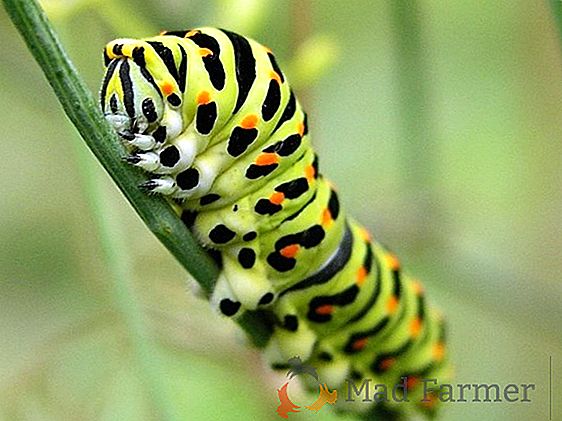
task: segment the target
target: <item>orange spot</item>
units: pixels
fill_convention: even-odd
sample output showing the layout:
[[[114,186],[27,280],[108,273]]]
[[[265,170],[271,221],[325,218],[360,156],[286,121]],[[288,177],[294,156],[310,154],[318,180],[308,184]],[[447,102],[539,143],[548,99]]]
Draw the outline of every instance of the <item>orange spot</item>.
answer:
[[[422,326],[422,322],[420,318],[418,317],[412,321],[410,325],[410,333],[414,338],[418,336],[421,330]]]
[[[301,137],[303,136],[305,127],[303,122],[299,122],[297,126],[297,131]]]
[[[363,228],[360,229],[360,234],[363,239],[363,240],[368,241],[372,241],[372,237],[370,233],[367,229]]]
[[[281,81],[280,77],[278,73],[274,71],[271,71],[270,74],[270,76],[272,80],[276,80],[279,85],[281,85]]]
[[[280,162],[279,161],[279,157],[274,153],[261,153],[256,159],[255,164],[259,166],[263,166],[272,164]]]
[[[396,296],[391,296],[388,301],[387,304],[387,311],[391,314],[393,314],[396,310],[398,306],[398,300]]]
[[[322,216],[322,225],[326,226],[330,224],[332,221],[332,217],[331,213],[327,207],[326,209],[324,209]]]
[[[352,345],[352,349],[356,351],[357,351],[361,350],[365,348],[368,342],[368,338],[362,338],[355,340]]]
[[[305,176],[307,180],[309,183],[313,181],[315,176],[315,169],[313,165],[310,165],[305,168]]]
[[[213,53],[210,49],[204,48],[200,48],[198,52],[201,57],[205,57],[211,55],[213,55]]]
[[[445,352],[445,346],[443,342],[439,342],[434,345],[432,350],[433,358],[438,361],[440,361],[443,359]]]
[[[272,53],[272,51],[269,47],[265,46],[263,46],[266,52],[268,53]]]
[[[386,358],[380,362],[379,367],[380,369],[385,371],[389,369],[395,364],[396,360],[395,358],[391,357],[387,358]]]
[[[414,280],[412,283],[412,287],[417,296],[423,294],[424,290],[423,285],[418,280]]]
[[[271,195],[269,199],[271,203],[278,205],[282,203],[284,201],[285,197],[284,193],[280,192],[276,192]]]
[[[246,129],[250,129],[254,128],[257,124],[258,120],[258,118],[256,114],[249,114],[242,120],[240,124],[242,128]]]
[[[406,382],[406,386],[407,390],[411,390],[419,383],[419,379],[417,377],[413,376],[408,376]]]
[[[387,263],[391,270],[398,270],[400,267],[400,263],[397,257],[393,254],[388,254],[387,253],[386,258]]]
[[[191,30],[184,36],[186,37],[190,37],[195,35],[200,32],[196,30]]]
[[[356,284],[359,286],[361,286],[364,282],[367,276],[367,271],[365,267],[363,266],[361,266],[358,270],[356,276]]]
[[[208,104],[210,101],[210,96],[209,92],[205,91],[201,91],[198,95],[197,98],[197,102],[199,105]]]
[[[168,82],[164,82],[161,86],[162,93],[166,96],[171,95],[169,94],[173,93],[174,89],[172,84]]]
[[[315,310],[316,314],[321,315],[327,315],[332,314],[332,313],[334,309],[332,305],[328,304],[317,307]]]
[[[292,244],[281,249],[280,252],[281,255],[287,258],[292,258],[296,255],[300,248],[301,247],[297,244]]]

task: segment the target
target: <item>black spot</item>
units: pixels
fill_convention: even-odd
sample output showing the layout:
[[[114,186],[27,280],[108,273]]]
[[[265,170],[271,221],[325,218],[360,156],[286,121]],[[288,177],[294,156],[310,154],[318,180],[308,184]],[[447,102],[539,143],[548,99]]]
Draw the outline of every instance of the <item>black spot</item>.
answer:
[[[321,225],[316,224],[309,228],[305,230],[294,234],[290,234],[283,237],[276,241],[275,246],[275,250],[280,250],[289,245],[295,244],[299,244],[306,248],[311,248],[317,246],[323,240],[325,236],[325,232]]]
[[[159,126],[152,134],[152,135],[157,143],[164,143],[166,139],[167,132],[165,126]]]
[[[286,370],[291,368],[288,364],[278,363],[273,363],[271,366],[272,369],[275,370]]]
[[[113,54],[116,56],[120,56],[124,53],[122,53],[123,44],[115,44],[112,49]]]
[[[249,41],[245,38],[229,31],[223,30],[230,40],[232,42],[235,58],[236,77],[238,85],[238,94],[236,104],[234,109],[231,113],[236,114],[246,99],[256,77],[256,62]]]
[[[276,187],[275,191],[283,193],[286,198],[290,199],[294,199],[299,197],[303,194],[307,192],[309,187],[307,179],[303,177],[301,177],[282,184]]]
[[[308,248],[314,247],[318,245],[323,240],[325,236],[325,232],[323,228],[319,225],[315,225],[303,232],[301,243],[303,247]]]
[[[270,81],[266,97],[262,106],[262,115],[264,120],[267,121],[271,120],[279,108],[281,99],[281,92],[279,84],[276,80],[272,79]]]
[[[268,56],[270,60],[273,70],[279,75],[281,82],[284,82],[284,76],[278,65],[274,56],[272,53],[268,53]]]
[[[123,98],[125,109],[129,117],[133,118],[135,117],[134,98],[134,92],[130,75],[130,69],[129,62],[125,60],[122,63],[119,70],[119,75],[122,87],[123,94]]]
[[[210,204],[220,199],[221,197],[220,195],[212,193],[210,193],[200,198],[200,205],[202,205],[202,206]]]
[[[330,353],[323,351],[318,356],[319,359],[326,362],[330,362],[333,360],[333,356]]]
[[[152,46],[154,50],[160,57],[164,63],[167,68],[169,72],[179,84],[179,77],[178,72],[175,66],[175,63],[172,51],[167,47],[163,43],[155,41],[147,41],[148,44]]]
[[[193,168],[188,169],[181,172],[176,175],[176,184],[183,190],[188,190],[192,189],[198,185],[199,179],[199,173],[197,169]]]
[[[179,64],[178,84],[180,91],[183,93],[185,90],[187,78],[187,54],[185,50],[182,46],[178,44],[178,48],[180,49],[181,57],[180,66]]]
[[[254,240],[256,237],[257,239],[257,233],[254,231],[252,231],[247,233],[242,237],[244,241],[248,242]]]
[[[237,212],[239,208],[238,205],[239,204],[235,204],[232,209],[234,211],[232,212]]]
[[[297,331],[299,323],[296,315],[286,315],[284,318],[283,327],[287,330],[293,332]]]
[[[304,113],[304,117],[303,124],[304,125],[303,136],[308,134],[309,130],[308,129],[308,117],[306,113]]]
[[[179,151],[176,146],[170,146],[162,151],[159,155],[161,164],[166,167],[173,167],[177,164],[180,159],[180,155]]]
[[[184,210],[181,215],[181,219],[184,224],[185,224],[187,228],[190,228],[194,226],[195,220],[197,216],[197,212],[186,210]]]
[[[243,268],[248,269],[252,268],[254,266],[256,258],[256,254],[253,249],[249,248],[243,248],[239,251],[238,256],[238,261]]]
[[[168,101],[171,105],[176,107],[180,105],[181,104],[181,100],[179,96],[177,94],[173,93],[169,95],[168,94],[167,99]]]
[[[374,336],[380,332],[388,323],[390,319],[387,317],[382,318],[374,327],[368,330],[360,332],[357,332],[351,335],[346,344],[343,350],[346,354],[354,354],[361,351],[353,347],[354,342],[360,339],[366,338]]]
[[[253,164],[251,164],[246,171],[245,178],[252,179],[257,179],[261,177],[269,175],[272,172],[278,167],[277,163],[266,165],[260,166]]]
[[[113,94],[110,99],[110,108],[112,113],[117,113],[118,109],[118,102],[116,94]]]
[[[264,294],[259,301],[258,305],[262,306],[265,305],[269,304],[273,301],[274,297],[274,294],[270,292],[269,292],[265,294]]]
[[[227,148],[227,152],[233,157],[237,157],[244,153],[253,141],[257,138],[258,130],[254,128],[249,129],[245,129],[241,127],[235,127],[233,130],[228,142]]]
[[[219,305],[220,309],[220,310],[224,315],[230,317],[236,314],[240,308],[242,303],[238,302],[233,302],[232,300],[228,299],[222,299]]]
[[[134,62],[140,67],[145,67],[146,63],[144,53],[144,47],[140,46],[142,47],[135,47],[132,52],[132,57]]]
[[[217,117],[217,108],[216,103],[213,101],[207,104],[203,104],[199,105],[197,109],[196,120],[196,128],[198,132],[204,135],[209,134],[213,128]]]
[[[184,38],[187,33],[191,31],[188,30],[183,30],[179,31],[165,31],[160,35],[172,36],[176,36],[182,38]]]
[[[206,56],[202,58],[204,66],[215,89],[222,90],[225,84],[225,73],[224,68],[219,56],[220,54],[220,45],[216,39],[209,35],[198,32],[188,37],[193,41],[201,48],[206,48],[212,51],[212,55]]]
[[[313,159],[312,167],[314,168],[314,174],[315,172],[314,178],[317,179],[319,175],[319,168],[318,161],[318,157],[315,153],[314,157],[314,161]]]
[[[104,66],[108,66],[112,59],[109,56],[105,47],[103,50]]]
[[[319,314],[315,311],[324,305],[345,306],[354,302],[360,290],[357,285],[354,284],[340,293],[329,296],[317,296],[312,299],[309,304],[309,310],[307,316],[309,320],[319,323],[329,322],[332,318],[332,314]]]
[[[141,107],[143,115],[147,118],[148,122],[151,123],[155,122],[158,118],[153,100],[150,98],[145,98],[142,102]]]
[[[255,212],[261,215],[272,215],[282,210],[283,209],[281,205],[279,204],[275,204],[271,202],[267,199],[260,199],[256,204],[254,208]]]
[[[216,244],[224,244],[230,242],[234,238],[236,234],[231,230],[224,225],[223,224],[219,224],[212,229],[209,234],[209,238]]]
[[[296,264],[296,260],[293,258],[287,258],[283,256],[277,252],[272,252],[267,257],[267,261],[269,265],[275,269],[280,272],[286,272],[293,269]]]
[[[289,156],[298,150],[298,149],[301,144],[301,136],[298,134],[289,135],[285,140],[277,142],[263,150],[265,152],[272,152],[276,153],[281,156],[286,157],[284,156]]]
[[[370,273],[372,268],[373,260],[373,253],[371,244],[367,241],[367,248],[363,265],[366,270],[367,273]]]
[[[277,123],[276,126],[273,131],[274,132],[285,122],[292,118],[296,110],[296,100],[294,95],[292,91],[291,91],[289,100],[286,106],[280,119]]]
[[[339,214],[340,208],[338,197],[337,198],[337,193],[333,190],[331,190],[331,192],[328,204],[328,210],[330,211],[331,217],[335,220],[336,220]]]
[[[363,375],[359,372],[355,370],[354,369],[351,373],[351,376],[352,380],[356,381],[363,380]]]

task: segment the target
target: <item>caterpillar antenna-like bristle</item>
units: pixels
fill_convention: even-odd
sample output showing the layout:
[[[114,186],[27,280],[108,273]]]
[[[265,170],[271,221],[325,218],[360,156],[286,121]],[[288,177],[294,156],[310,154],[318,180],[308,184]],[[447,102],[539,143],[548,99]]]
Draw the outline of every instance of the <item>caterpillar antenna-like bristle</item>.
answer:
[[[133,155],[126,156],[122,158],[123,160],[124,161],[130,164],[137,164],[142,160],[140,156],[135,154]]]
[[[157,181],[158,180],[149,180],[139,185],[139,188],[147,192],[151,192],[156,188],[160,185],[159,184]]]

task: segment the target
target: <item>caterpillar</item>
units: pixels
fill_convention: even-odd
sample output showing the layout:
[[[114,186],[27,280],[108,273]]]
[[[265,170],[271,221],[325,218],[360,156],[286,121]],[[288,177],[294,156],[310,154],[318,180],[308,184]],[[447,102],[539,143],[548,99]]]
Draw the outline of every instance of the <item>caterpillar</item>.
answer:
[[[213,251],[221,263],[221,272],[209,301],[222,315],[237,318],[244,312],[259,309],[273,332],[264,353],[273,368],[286,368],[289,358],[296,356],[313,365],[326,384],[339,388],[348,380],[372,379],[375,383],[392,385],[405,379],[411,404],[380,403],[394,409],[430,414],[438,407],[435,392],[419,400],[421,378],[445,378],[449,371],[445,342],[445,323],[439,311],[427,305],[422,283],[404,273],[397,257],[373,239],[366,229],[344,212],[334,186],[319,173],[318,159],[312,147],[306,115],[290,87],[271,50],[253,40],[223,29],[201,28],[191,30],[166,32],[147,39],[117,39],[108,43],[104,50],[105,71],[99,99],[104,116],[128,146],[127,162],[145,170],[151,177],[140,187],[148,192],[162,194],[177,204],[182,219],[203,246]],[[353,407],[369,407],[362,402]]]

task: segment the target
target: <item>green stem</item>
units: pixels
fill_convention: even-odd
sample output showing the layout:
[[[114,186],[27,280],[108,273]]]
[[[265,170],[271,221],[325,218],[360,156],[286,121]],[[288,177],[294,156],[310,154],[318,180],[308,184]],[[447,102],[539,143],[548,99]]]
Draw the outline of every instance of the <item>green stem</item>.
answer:
[[[550,0],[551,9],[552,9],[559,35],[562,42],[562,0]]]
[[[137,187],[146,179],[140,170],[123,164],[122,157],[126,155],[126,150],[112,129],[108,125],[91,93],[78,75],[41,8],[35,0],[2,0],[7,11],[31,52],[40,66],[68,117],[75,126],[90,149],[115,182],[146,225],[194,278],[208,294],[212,291],[218,272],[216,264],[198,244],[166,200],[161,197],[147,195]],[[261,346],[267,341],[267,329],[258,315],[250,313],[239,322],[255,344]]]

